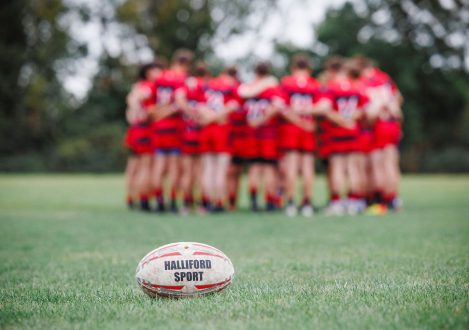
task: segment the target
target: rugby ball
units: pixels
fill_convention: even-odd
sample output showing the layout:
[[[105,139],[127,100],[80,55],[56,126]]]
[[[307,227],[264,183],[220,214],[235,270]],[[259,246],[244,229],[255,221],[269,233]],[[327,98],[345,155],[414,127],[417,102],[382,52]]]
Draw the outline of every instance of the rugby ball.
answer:
[[[148,253],[139,263],[136,270],[136,277],[139,287],[148,295],[152,297],[159,296],[178,298],[204,295],[223,290],[232,282],[234,275],[234,268],[229,258],[221,251],[209,245],[195,242],[179,242],[162,246]]]

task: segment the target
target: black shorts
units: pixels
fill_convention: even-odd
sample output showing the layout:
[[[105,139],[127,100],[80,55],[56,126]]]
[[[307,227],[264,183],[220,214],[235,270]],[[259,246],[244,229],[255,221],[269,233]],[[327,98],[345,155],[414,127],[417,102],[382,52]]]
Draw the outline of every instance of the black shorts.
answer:
[[[252,158],[248,160],[249,164],[254,164],[271,165],[275,166],[278,164],[278,160],[276,159],[269,159],[261,157],[255,157],[257,158]]]

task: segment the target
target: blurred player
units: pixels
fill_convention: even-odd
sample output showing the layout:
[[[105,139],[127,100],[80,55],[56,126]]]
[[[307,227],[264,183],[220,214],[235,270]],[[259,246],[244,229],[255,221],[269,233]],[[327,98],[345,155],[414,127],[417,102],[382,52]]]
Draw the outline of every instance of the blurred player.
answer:
[[[203,62],[199,61],[194,65],[193,75],[187,79],[183,87],[176,91],[176,101],[183,114],[183,118],[184,126],[182,134],[182,162],[180,186],[183,193],[183,207],[180,214],[187,215],[194,204],[194,190],[200,189],[201,177],[202,173],[200,163],[200,135],[203,122],[202,117],[202,108],[205,104],[205,91],[209,77],[209,73],[207,65]]]
[[[126,136],[126,144],[130,150],[131,154],[128,160],[126,170],[126,179],[128,195],[127,201],[128,206],[132,208],[136,197],[140,199],[140,208],[145,211],[150,211],[149,201],[151,172],[152,153],[148,109],[155,104],[155,95],[154,82],[161,73],[162,65],[159,61],[141,66],[139,73],[139,80],[133,87],[127,97],[127,110],[126,115],[129,126]]]
[[[401,128],[402,114],[401,110],[402,98],[395,84],[388,75],[373,65],[372,61],[364,57],[358,57],[355,62],[362,67],[362,80],[365,86],[367,95],[370,99],[370,105],[368,108],[367,115],[373,126],[373,149],[370,156],[373,187],[373,205],[370,209],[370,213],[379,214],[386,213],[387,208],[394,210],[399,209],[401,203],[398,197],[398,188],[400,177],[398,144],[402,135]]]
[[[235,210],[237,205],[238,193],[241,177],[244,165],[247,165],[248,159],[248,155],[246,155],[247,138],[247,132],[249,129],[246,118],[246,113],[243,108],[239,104],[231,113],[229,117],[230,129],[230,136],[229,141],[231,148],[231,163],[229,167],[227,184],[228,188],[228,206],[231,211]],[[238,70],[236,66],[230,66],[226,68],[226,73],[235,79],[239,84],[239,80],[237,76]],[[240,98],[235,90],[235,99]]]
[[[193,55],[191,51],[183,49],[179,49],[173,56],[170,68],[164,72],[155,82],[156,90],[156,107],[153,109],[152,114],[154,120],[152,126],[152,137],[155,154],[152,171],[152,183],[157,203],[157,211],[162,212],[166,210],[163,187],[167,187],[170,191],[170,208],[171,212],[178,212],[177,203],[177,191],[179,167],[179,157],[181,153],[181,136],[183,123],[180,110],[175,103],[175,90],[184,86],[191,63]]]
[[[338,76],[342,75],[345,60],[342,56],[335,55],[328,58],[325,63],[324,69],[318,77],[318,80],[320,83],[324,92],[327,92],[327,87],[330,82],[336,80]],[[320,157],[326,172],[326,181],[329,193],[332,191],[332,186],[330,170],[330,166],[328,157],[323,154]],[[321,140],[319,140],[318,150],[321,155],[321,150],[328,146],[323,146]],[[324,119],[323,117],[319,119]]]
[[[203,126],[200,137],[202,158],[202,187],[203,195],[202,199],[203,208],[209,211],[220,212],[224,211],[227,194],[227,185],[228,171],[231,160],[230,129],[229,116],[239,105],[235,93],[238,86],[238,81],[225,70],[217,77],[210,79],[205,88],[205,100],[207,109],[211,112],[211,119]]]
[[[312,202],[312,198],[314,175],[314,153],[316,149],[316,139],[312,131],[304,128],[288,120],[284,119],[281,124],[279,145],[283,156],[283,166],[286,179],[285,190],[285,194],[287,202],[286,210],[287,216],[295,216],[297,213],[297,207],[294,202],[295,186],[299,172],[301,174],[303,193],[303,197],[300,207],[301,212],[303,216],[310,217],[314,214]],[[292,71],[291,75],[283,78],[280,85],[282,90],[286,97],[288,109],[299,115],[301,119],[313,128],[314,123],[313,116],[313,108],[318,106],[324,108],[330,108],[330,101],[324,98],[319,84],[315,79],[311,77],[312,66],[310,61],[306,56],[298,55],[292,59]]]
[[[244,100],[243,106],[247,114],[247,119],[248,123],[251,127],[249,134],[247,155],[249,155],[252,161],[248,174],[248,181],[251,199],[251,207],[253,211],[258,211],[257,197],[257,193],[260,187],[264,188],[266,208],[267,211],[274,211],[277,207],[276,184],[276,171],[279,155],[278,147],[279,125],[279,109],[284,108],[284,102],[279,89],[277,80],[270,75],[270,64],[261,62],[255,66],[255,78],[253,82],[246,84],[242,84],[238,90],[238,93]]]
[[[322,145],[320,149],[321,156],[329,159],[331,187],[330,196],[330,203],[326,209],[326,213],[336,215],[341,215],[347,212],[353,214],[360,212],[365,209],[364,195],[363,197],[360,191],[361,174],[358,162],[356,160],[356,153],[359,151],[358,140],[360,133],[360,127],[359,123],[364,117],[363,109],[368,102],[368,98],[363,94],[360,81],[359,71],[349,65],[345,65],[344,71],[328,82],[328,92],[332,98],[333,104],[333,108],[347,124],[346,126],[337,125],[329,120],[325,120],[321,122],[320,139]],[[347,199],[341,199],[341,193],[345,186],[347,190]]]

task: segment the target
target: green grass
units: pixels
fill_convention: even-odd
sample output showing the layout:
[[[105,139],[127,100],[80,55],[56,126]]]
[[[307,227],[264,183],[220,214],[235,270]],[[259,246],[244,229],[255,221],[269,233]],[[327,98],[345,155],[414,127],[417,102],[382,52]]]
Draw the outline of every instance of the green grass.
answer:
[[[85,329],[174,328],[194,329],[219,328],[283,329],[378,328],[469,328],[469,176],[414,176],[405,178],[402,190],[406,205],[403,213],[379,218],[363,216],[357,217],[330,218],[319,216],[312,220],[303,218],[287,219],[281,214],[273,215],[241,213],[217,216],[184,218],[141,214],[127,211],[122,204],[123,187],[120,176],[63,175],[21,176],[2,175],[0,181],[0,328],[81,328]],[[135,283],[134,274],[137,263],[144,254],[155,247],[174,241],[201,241],[222,249],[233,261],[236,273],[234,284],[222,293],[207,297],[181,300],[151,299],[142,293]],[[317,186],[320,202],[324,201],[324,183],[321,178]]]

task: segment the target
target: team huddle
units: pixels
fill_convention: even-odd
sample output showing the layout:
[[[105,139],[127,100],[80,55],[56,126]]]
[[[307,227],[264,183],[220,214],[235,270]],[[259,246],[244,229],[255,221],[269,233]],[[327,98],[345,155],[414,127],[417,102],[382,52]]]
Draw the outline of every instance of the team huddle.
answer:
[[[126,173],[128,207],[152,211],[154,199],[156,212],[176,212],[186,215],[193,210],[202,213],[233,211],[237,206],[241,174],[246,168],[251,210],[273,211],[284,209],[288,216],[302,215],[310,218],[317,211],[313,203],[314,196],[315,158],[319,156],[325,168],[330,198],[323,211],[329,215],[358,214],[366,211],[375,214],[384,214],[389,210],[399,210],[398,184],[400,179],[398,145],[401,138],[402,98],[392,79],[367,58],[359,56],[348,59],[336,56],[329,58],[317,79],[312,77],[312,62],[307,56],[297,55],[292,58],[290,74],[279,81],[272,75],[269,63],[261,62],[254,67],[254,80],[244,83],[238,80],[236,66],[229,66],[216,77],[212,76],[206,63],[197,60],[194,65],[192,52],[182,49],[175,52],[169,67],[160,59],[141,67],[139,81],[134,84],[127,97],[127,119],[129,126],[125,139],[126,145],[130,151]],[[301,200],[295,201],[297,182],[301,183]],[[181,196],[183,205],[177,205]],[[263,202],[258,196],[262,192]]]

